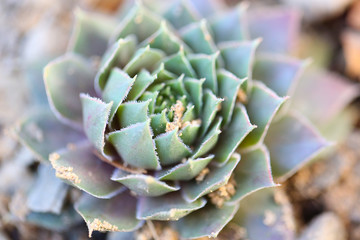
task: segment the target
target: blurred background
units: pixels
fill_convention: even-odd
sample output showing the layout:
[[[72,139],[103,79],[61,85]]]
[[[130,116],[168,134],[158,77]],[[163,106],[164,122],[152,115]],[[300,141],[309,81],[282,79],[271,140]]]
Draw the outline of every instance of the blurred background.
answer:
[[[23,217],[27,210],[24,198],[27,187],[33,184],[33,172],[37,165],[31,153],[11,138],[8,128],[36,102],[41,103],[45,95],[32,90],[33,84],[41,84],[42,67],[50,60],[62,54],[66,49],[74,18],[74,9],[78,8],[111,14],[122,4],[122,0],[61,0],[56,1],[42,0],[0,0],[0,181],[0,240],[15,239],[70,239],[62,234],[25,223]],[[296,218],[296,224],[301,240],[319,239],[330,240],[360,239],[360,123],[360,100],[352,102],[353,107],[358,109],[354,129],[350,135],[337,148],[333,156],[304,168],[281,187],[286,194],[292,208]],[[340,75],[343,81],[359,82],[360,76],[360,0],[250,0],[250,7],[261,5],[280,5],[298,9],[303,12],[302,32],[295,55],[301,58],[312,58],[314,66],[328,69]],[[86,231],[80,232],[74,239],[87,239]],[[237,4],[239,0],[226,0],[230,4]]]

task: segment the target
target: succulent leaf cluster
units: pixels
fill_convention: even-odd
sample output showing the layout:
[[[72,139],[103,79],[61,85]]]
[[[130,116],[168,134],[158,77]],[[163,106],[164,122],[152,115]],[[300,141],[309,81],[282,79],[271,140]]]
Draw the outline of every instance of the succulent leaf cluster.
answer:
[[[184,238],[215,237],[233,218],[238,222],[246,222],[246,214],[239,215],[238,209],[243,198],[258,190],[277,186],[273,178],[285,179],[329,145],[312,124],[295,108],[308,100],[301,95],[295,105],[291,98],[306,62],[288,56],[296,40],[299,20],[297,12],[273,9],[266,12],[247,11],[244,4],[230,9],[215,1],[188,0],[184,1],[166,1],[159,11],[146,1],[134,3],[118,17],[106,17],[79,11],[68,53],[48,64],[44,71],[44,80],[51,111],[37,112],[20,123],[16,129],[16,135],[44,162],[50,162],[58,178],[82,190],[84,194],[75,204],[76,209],[86,222],[91,236],[93,231],[109,231],[132,232],[138,229],[147,221],[158,221],[172,226]]]

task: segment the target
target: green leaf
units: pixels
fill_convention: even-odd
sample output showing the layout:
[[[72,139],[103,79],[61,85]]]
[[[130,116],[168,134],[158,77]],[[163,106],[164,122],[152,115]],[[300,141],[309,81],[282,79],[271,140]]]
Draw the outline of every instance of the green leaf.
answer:
[[[160,113],[154,114],[150,116],[151,122],[150,121],[151,128],[153,132],[154,136],[156,136],[165,132],[167,123],[168,123],[168,120],[166,116],[166,111],[168,110],[164,110]]]
[[[131,190],[137,194],[141,196],[149,196],[153,197],[156,196],[160,196],[170,192],[179,191],[180,187],[176,185],[170,185],[153,177],[149,175],[139,174],[134,174],[128,173],[117,168],[110,180],[116,181],[121,183]]]
[[[82,216],[86,223],[88,227],[89,231],[89,237],[93,236],[92,235],[93,231],[99,231],[124,232],[133,231],[141,227],[143,223],[143,221],[136,219],[136,199],[130,195],[127,190],[111,199],[106,200],[102,199],[98,199],[88,195],[84,195],[76,202],[75,207],[78,213]]]
[[[179,162],[184,158],[190,155],[191,153],[191,149],[182,142],[178,135],[178,128],[166,133],[160,135],[155,138],[155,142],[160,163],[163,166],[174,164]]]
[[[148,110],[150,102],[150,100],[148,100],[144,102],[126,102],[121,105],[120,106],[117,113],[117,119],[119,123],[121,128],[125,128],[137,123],[145,122],[148,118]]]
[[[246,32],[247,30],[245,25],[246,19],[246,4],[239,4],[232,9],[221,14],[210,21],[210,25],[212,30],[214,34],[214,39],[216,43],[230,41],[241,41],[249,38],[248,37]]]
[[[232,117],[233,111],[236,103],[237,95],[241,85],[247,80],[245,79],[240,79],[236,77],[236,76],[229,72],[224,69],[220,69],[222,70],[219,70],[217,75],[219,87],[219,92],[218,96],[224,99],[223,103],[221,104],[221,108],[220,112],[224,120],[223,122],[223,126],[226,126],[230,121]]]
[[[186,161],[187,162],[181,163],[169,169],[165,169],[158,172],[158,176],[157,177],[161,180],[186,180],[184,181],[190,180],[197,176],[210,162],[214,157],[215,156],[211,155],[210,156],[202,158],[193,159],[191,158]]]
[[[179,135],[184,144],[188,145],[186,146],[191,146],[197,139],[199,131],[200,131],[201,125],[197,123],[190,123],[180,131]]]
[[[58,58],[47,65],[44,70],[44,80],[47,94],[50,105],[54,113],[59,120],[66,124],[80,128],[82,124],[82,108],[79,93],[87,93],[91,95],[95,95],[93,86],[94,72],[92,67],[86,60],[79,56],[72,54],[68,54]]]
[[[150,119],[145,122],[137,123],[119,131],[111,132],[108,136],[109,141],[115,148],[121,157],[123,161],[127,163],[132,166],[141,168],[150,169],[161,169],[155,149],[155,144],[152,138],[152,135],[150,127]]]
[[[180,48],[179,52],[164,59],[164,67],[169,71],[178,75],[184,74],[187,77],[192,77],[192,78],[196,77],[196,74],[189,61],[186,57],[183,48]]]
[[[218,83],[216,73],[216,62],[219,55],[219,52],[215,52],[217,53],[211,55],[199,54],[194,54],[189,56],[189,58],[191,65],[195,71],[199,79],[200,78],[205,78],[204,87],[209,89],[216,94],[218,91]]]
[[[231,121],[227,128],[223,131],[219,138],[218,143],[215,148],[214,152],[215,154],[215,160],[218,165],[223,165],[228,161],[230,157],[235,151],[244,138],[257,127],[251,124],[247,114],[245,108],[239,104],[235,107],[233,116]]]
[[[219,110],[220,104],[222,103],[223,99],[219,98],[216,97],[213,92],[209,91],[210,90],[205,90],[205,93],[203,98],[203,102],[204,102],[201,116],[202,120],[202,127],[200,133],[202,137],[208,130],[216,115]]]
[[[119,184],[110,180],[114,168],[108,164],[102,161],[94,155],[92,146],[87,143],[81,143],[53,153],[50,156],[50,161],[53,167],[56,171],[56,176],[62,179],[76,187],[98,198],[111,198],[121,190],[122,186]]]
[[[246,106],[247,111],[251,122],[257,126],[245,139],[242,143],[240,147],[245,148],[254,145],[258,143],[262,143],[265,136],[270,125],[272,120],[281,106],[287,99],[287,97],[282,98],[277,95],[272,90],[268,88],[263,84],[255,81],[250,91],[248,104]]]
[[[143,69],[137,76],[133,85],[127,97],[127,100],[130,101],[137,100],[145,91],[154,81],[156,78],[156,76],[150,74],[147,70]]]
[[[118,68],[112,68],[110,76],[105,86],[104,90],[102,94],[102,98],[105,102],[109,103],[112,102],[112,105],[110,113],[110,117],[109,118],[111,122],[113,119],[122,102],[124,101],[136,79],[136,77],[132,78],[131,78],[124,72]]]
[[[120,39],[110,47],[104,55],[102,61],[100,65],[100,69],[97,74],[95,80],[95,87],[98,93],[99,93],[103,90],[105,86],[110,73],[113,67],[118,66],[122,68],[129,62],[131,57],[134,55],[136,47],[136,40],[133,36],[129,36],[123,39]]]
[[[15,136],[20,142],[31,150],[38,160],[46,162],[48,161],[49,154],[58,149],[63,148],[69,143],[75,143],[86,139],[86,137],[81,133],[67,126],[62,124],[58,121],[50,110],[41,108],[32,110],[29,115],[26,116],[18,122],[12,130]]]
[[[100,153],[104,154],[105,139],[104,139],[106,127],[109,119],[110,110],[112,105],[112,103],[107,104],[103,102],[99,99],[90,97],[90,96],[83,94],[82,93],[80,97],[82,102],[83,121],[84,131],[88,139]]]
[[[274,183],[272,176],[270,162],[270,156],[268,151],[265,146],[260,146],[260,147],[250,151],[242,154],[242,159],[234,171],[233,175],[236,182],[236,192],[234,196],[227,202],[224,204],[233,204],[238,202],[250,194],[254,193],[254,192],[264,188],[274,187],[278,185]]]
[[[220,209],[211,204],[206,204],[208,205],[201,209],[186,216],[175,223],[176,228],[179,232],[182,238],[189,239],[193,239],[197,238],[206,237],[216,238],[219,233],[234,216],[238,209],[238,205],[229,206],[225,206]]]
[[[210,17],[216,14],[217,12],[222,11],[227,8],[227,6],[225,2],[217,0],[191,0],[188,2],[191,2],[192,6],[199,12],[202,17]]]
[[[168,80],[175,79],[177,78],[177,75],[165,69],[165,65],[164,62],[161,62],[161,64],[159,66],[152,74],[153,75],[156,77],[155,82],[164,82]]]
[[[186,1],[174,1],[174,4],[171,5],[167,11],[163,14],[165,19],[166,19],[177,29],[179,29],[191,23],[196,22],[200,19],[200,17],[196,10],[197,9],[192,8],[194,7]]]
[[[134,7],[130,10],[125,18],[121,22],[120,26],[116,30],[114,35],[115,39],[123,38],[129,35],[135,35],[140,42],[144,41],[160,28],[161,18],[154,14],[139,2],[137,2]]]
[[[191,202],[211,192],[216,190],[227,183],[232,173],[240,160],[240,154],[234,154],[225,165],[221,167],[211,166],[209,174],[205,176],[204,180],[198,183],[194,180],[183,183],[182,188],[182,194],[186,201]]]
[[[192,23],[181,30],[180,34],[185,43],[196,53],[202,53],[210,55],[216,53],[217,49],[212,37],[210,33],[210,30],[208,26],[207,21],[204,19],[199,22]]]
[[[185,91],[184,78],[184,74],[183,74],[178,77],[178,78],[170,80],[169,79],[166,83],[168,87],[169,85],[171,89],[176,95],[183,96],[187,96],[188,94],[186,90]]]
[[[116,27],[116,22],[115,20],[105,16],[97,14],[85,12],[79,9],[75,11],[76,22],[75,20],[75,26],[71,37],[69,51],[82,55],[87,58],[96,56],[100,56],[104,53],[107,48],[109,38]]]
[[[201,80],[190,78],[185,78],[184,81],[185,88],[189,95],[190,95],[191,101],[195,106],[195,109],[198,116],[199,116],[201,111],[202,111],[203,99],[203,84],[205,80],[206,79],[199,79]]]
[[[276,177],[281,177],[285,179],[293,174],[298,169],[316,156],[322,150],[330,145],[316,130],[308,121],[298,115],[293,114],[282,117],[282,119],[277,121],[270,126],[269,130],[264,142],[268,148],[270,153],[273,175]]]
[[[181,196],[179,192],[171,193],[158,197],[144,197],[140,198],[138,202],[137,213],[137,219],[148,220],[173,221],[175,221],[187,215],[192,212],[201,208],[206,204],[206,201],[203,197],[191,203],[186,202]]]
[[[191,157],[196,158],[202,156],[210,151],[216,144],[218,140],[219,136],[219,135],[221,132],[220,128],[222,120],[221,116],[220,118],[219,116],[215,121],[212,127],[201,141],[201,143],[197,148],[193,156]]]
[[[124,68],[124,71],[128,73],[131,76],[133,76],[143,69],[148,69],[146,70],[152,71],[157,67],[160,61],[164,56],[164,54],[161,50],[155,49],[150,48],[150,46],[146,46],[148,47],[138,49],[135,54],[132,58],[127,64]]]

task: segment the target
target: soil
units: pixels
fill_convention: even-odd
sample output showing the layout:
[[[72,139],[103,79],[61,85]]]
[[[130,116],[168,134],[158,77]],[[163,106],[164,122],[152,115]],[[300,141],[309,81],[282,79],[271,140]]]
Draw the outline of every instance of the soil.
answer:
[[[87,9],[105,12],[113,12],[122,0],[64,0],[55,2],[44,0],[1,0],[0,5],[0,70],[2,78],[0,82],[0,239],[66,239],[62,235],[25,224],[18,218],[10,214],[10,202],[15,197],[21,195],[32,181],[32,171],[36,165],[30,152],[20,145],[10,137],[8,129],[31,105],[25,72],[26,68],[24,60],[35,54],[33,49],[29,49],[29,39],[37,39],[47,43],[46,49],[53,55],[65,51],[73,20],[73,9],[77,6]],[[295,175],[282,187],[286,192],[295,210],[299,231],[306,228],[315,219],[324,213],[332,213],[345,226],[348,239],[353,240],[360,239],[360,163],[360,121],[358,121],[356,128],[346,141],[339,145],[334,155],[302,169]],[[354,64],[355,59],[345,53],[355,51],[360,44],[360,40],[354,41],[352,37],[348,38],[342,38],[344,32],[350,29],[352,33],[360,32],[359,19],[351,16],[360,16],[360,7],[354,5],[339,16],[316,22],[304,22],[304,31],[322,39],[326,39],[328,47],[325,51],[326,60],[320,64],[338,73],[357,83],[360,74],[359,65]],[[352,104],[360,110],[360,99]],[[79,239],[87,239],[80,232]],[[227,0],[232,3],[238,0]]]

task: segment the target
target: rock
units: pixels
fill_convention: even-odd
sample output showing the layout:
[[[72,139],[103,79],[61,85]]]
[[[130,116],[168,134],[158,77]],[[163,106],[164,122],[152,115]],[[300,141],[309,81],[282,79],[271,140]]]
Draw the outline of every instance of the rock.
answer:
[[[307,228],[303,231],[298,240],[346,240],[347,236],[345,228],[343,223],[338,216],[331,212],[327,212],[320,215],[313,220],[311,222]]]

